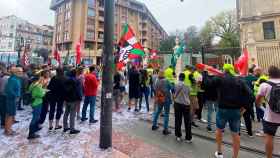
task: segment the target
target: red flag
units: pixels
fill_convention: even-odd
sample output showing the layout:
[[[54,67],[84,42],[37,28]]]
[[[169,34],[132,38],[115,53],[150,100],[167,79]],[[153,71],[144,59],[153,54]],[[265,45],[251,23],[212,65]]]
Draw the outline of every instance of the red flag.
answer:
[[[223,76],[223,72],[220,71],[216,69],[211,66],[205,64],[199,63],[200,64],[196,64],[196,68],[200,70],[205,70],[217,76]]]
[[[248,65],[249,57],[249,53],[247,49],[248,48],[244,48],[243,50],[243,54],[239,57],[235,64],[235,68],[239,71],[240,76],[246,76],[248,72]]]
[[[61,58],[59,53],[56,49],[54,52],[54,58],[59,64],[60,66],[61,64]]]
[[[81,63],[81,53],[82,55],[81,50],[82,38],[81,35],[78,44],[77,42],[76,49],[76,63],[77,65]]]
[[[22,62],[23,66],[25,66],[29,65],[29,59],[28,55],[26,51],[26,49],[24,49],[24,53],[22,57]]]
[[[160,57],[158,56],[157,55],[158,51],[155,49],[151,49],[150,54],[151,52],[150,59],[158,59]]]

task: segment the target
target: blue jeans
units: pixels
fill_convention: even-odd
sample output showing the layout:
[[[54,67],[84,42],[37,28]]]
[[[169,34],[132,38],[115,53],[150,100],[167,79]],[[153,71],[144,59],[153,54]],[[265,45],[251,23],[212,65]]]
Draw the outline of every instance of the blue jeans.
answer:
[[[84,102],[82,110],[82,119],[86,119],[86,111],[87,113],[88,104],[90,104],[90,120],[88,121],[94,121],[95,108],[96,100],[96,96],[85,96]]]
[[[38,129],[39,128],[38,126],[40,118],[41,111],[42,107],[42,105],[38,105],[40,106],[32,107],[33,111],[32,112],[32,116],[33,114],[32,118],[29,128],[29,135],[31,135],[35,133]]]
[[[256,107],[256,111],[257,119],[259,122],[263,120],[264,115],[264,111],[260,108],[257,106]]]
[[[207,114],[207,120],[208,126],[206,127],[211,128],[212,119],[212,115],[215,110],[217,113],[217,102],[213,101],[206,101],[205,104],[206,105],[208,109]]]
[[[158,118],[163,108],[164,108],[164,129],[167,130],[168,128],[169,118],[170,108],[170,104],[165,103],[164,105],[158,105],[156,106],[156,110],[153,114],[153,126],[157,126],[157,124]]]
[[[149,95],[150,91],[149,87],[143,87],[145,88],[141,88],[141,93],[139,101],[139,110],[141,110],[142,106],[142,101],[143,93],[145,98],[146,104],[146,108],[148,112],[149,110]]]
[[[229,126],[232,133],[239,133],[240,131],[240,122],[241,114],[240,109],[224,109],[218,108],[217,114],[216,117],[216,125],[218,129],[223,129],[225,128],[227,123],[229,123]]]

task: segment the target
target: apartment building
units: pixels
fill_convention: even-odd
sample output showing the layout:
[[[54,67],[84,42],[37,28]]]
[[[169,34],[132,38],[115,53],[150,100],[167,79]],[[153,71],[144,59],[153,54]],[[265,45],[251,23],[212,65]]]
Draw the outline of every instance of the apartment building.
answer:
[[[280,67],[280,0],[237,0],[237,6],[238,18],[240,26],[240,38],[242,47],[247,47],[250,53],[250,59],[251,57],[250,63],[258,65],[262,67],[266,70],[271,65],[275,65]]]
[[[82,50],[84,61],[91,64],[101,64],[101,58],[103,45],[104,27],[104,0],[52,0],[50,8],[55,11],[55,26],[54,45],[54,49],[58,49],[64,57],[69,52],[74,59],[75,53],[75,47],[81,38],[84,43],[82,46]],[[135,0],[115,0],[115,41],[117,42],[120,38],[122,30],[122,26],[127,23],[133,28],[138,39],[144,47],[157,49],[161,40],[167,37],[167,34],[145,5]]]
[[[18,51],[20,45],[22,46],[26,46],[31,51],[35,49],[45,48],[51,50],[53,37],[52,38],[53,32],[53,27],[51,26],[46,25],[40,26],[32,24],[27,21],[17,17],[13,15],[9,16],[8,16],[0,18],[0,52],[14,52]]]

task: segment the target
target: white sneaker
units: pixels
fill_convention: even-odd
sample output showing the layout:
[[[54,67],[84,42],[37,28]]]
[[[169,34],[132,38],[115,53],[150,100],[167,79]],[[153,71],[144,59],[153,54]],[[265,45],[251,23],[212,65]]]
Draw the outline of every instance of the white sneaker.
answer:
[[[185,140],[186,143],[191,144],[192,142],[192,140]]]
[[[219,155],[217,151],[215,153],[215,157],[218,158],[223,158],[223,155]]]
[[[200,121],[204,123],[208,123],[206,122],[208,121],[202,118]]]
[[[260,137],[264,137],[264,132],[262,131],[257,131],[255,135]]]
[[[179,142],[181,142],[181,137],[176,137],[176,140]]]

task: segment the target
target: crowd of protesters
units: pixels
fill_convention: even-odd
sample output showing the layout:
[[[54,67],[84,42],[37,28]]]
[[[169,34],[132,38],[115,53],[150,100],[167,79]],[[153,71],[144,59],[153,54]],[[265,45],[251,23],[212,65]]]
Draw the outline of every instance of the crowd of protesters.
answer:
[[[87,120],[87,108],[90,104],[89,123],[95,123],[99,121],[94,118],[97,90],[99,85],[98,74],[99,74],[98,69],[94,66],[89,67],[87,71],[85,67],[76,67],[66,66],[62,68],[55,68],[45,65],[40,67],[32,65],[32,66],[25,68],[14,66],[7,68],[4,66],[1,67],[0,92],[1,128],[4,128],[4,134],[7,136],[13,136],[17,134],[12,128],[12,125],[20,121],[15,120],[17,110],[24,110],[24,105],[31,105],[32,109],[32,118],[30,123],[28,139],[33,139],[41,137],[36,133],[41,130],[48,114],[49,124],[49,131],[58,130],[62,129],[65,132],[69,132],[71,134],[77,134],[81,131],[75,128],[75,123],[76,119],[83,122]],[[80,115],[80,105],[84,99],[82,110],[82,118]],[[60,117],[63,117],[63,124],[61,125]]]
[[[174,108],[175,124],[175,135],[178,142],[182,141],[182,135],[181,128],[183,119],[185,126],[185,142],[192,143],[192,127],[198,127],[196,121],[204,122],[208,124],[206,130],[213,133],[213,112],[216,111],[216,136],[217,150],[214,157],[223,158],[222,141],[223,143],[223,134],[226,126],[228,123],[231,132],[233,145],[233,158],[237,158],[239,153],[240,143],[240,137],[241,119],[243,116],[248,137],[253,138],[254,135],[252,122],[255,120],[262,123],[262,128],[257,131],[256,135],[261,136],[265,136],[266,152],[268,158],[272,158],[273,148],[273,139],[280,124],[280,72],[279,68],[272,66],[269,68],[266,75],[260,67],[254,66],[250,68],[247,76],[239,76],[233,65],[229,64],[225,64],[223,68],[224,75],[220,76],[216,76],[206,70],[199,70],[192,66],[186,66],[184,71],[176,75],[173,68],[171,66],[163,70],[152,70],[150,67],[146,69],[139,69],[133,66],[129,69],[127,79],[128,77],[129,93],[128,110],[131,111],[134,102],[134,112],[141,112],[142,108],[142,98],[145,97],[146,111],[148,114],[150,110],[150,105],[149,96],[154,98],[152,121],[152,130],[159,130],[158,120],[161,115],[163,116],[163,134],[166,135],[172,134],[169,128],[169,118],[171,108]],[[115,86],[122,78],[118,71],[115,76]],[[202,111],[207,108],[207,120],[202,119]],[[119,104],[116,102],[116,108],[119,109]],[[113,89],[120,89],[118,85]],[[121,102],[118,99],[116,101]]]
[[[237,158],[240,146],[240,133],[241,119],[243,116],[248,136],[254,137],[252,121],[262,122],[263,128],[259,129],[256,135],[265,135],[265,140],[267,157],[272,158],[274,137],[280,124],[280,69],[272,65],[268,70],[267,76],[261,68],[254,66],[250,68],[247,76],[239,76],[232,64],[225,64],[223,67],[223,76],[216,76],[206,70],[197,69],[192,66],[186,66],[184,71],[176,74],[171,66],[165,69],[154,69],[150,66],[147,68],[139,68],[135,66],[130,66],[126,69],[120,70],[115,70],[113,77],[114,82],[113,84],[114,112],[122,112],[123,108],[127,106],[128,112],[143,113],[152,114],[152,131],[159,130],[158,121],[159,117],[163,116],[163,134],[168,135],[172,133],[169,128],[169,118],[171,109],[174,109],[175,123],[175,132],[176,140],[181,142],[183,134],[181,128],[184,120],[185,132],[185,142],[192,143],[192,128],[198,127],[197,121],[203,122],[207,123],[207,132],[213,132],[213,112],[216,112],[216,136],[217,150],[214,155],[218,158],[223,158],[222,144],[224,132],[227,122],[231,131],[233,146],[233,158]],[[17,110],[24,110],[24,105],[31,105],[32,109],[32,119],[30,123],[28,139],[32,139],[41,137],[36,133],[41,130],[48,114],[49,131],[58,130],[72,134],[77,134],[81,131],[75,128],[76,119],[84,122],[88,120],[91,125],[98,122],[95,115],[97,91],[100,83],[99,70],[95,65],[88,68],[67,66],[55,69],[47,65],[39,67],[33,67],[25,68],[13,66],[8,68],[1,66],[0,91],[0,100],[1,128],[5,129],[5,135],[12,136],[16,134],[12,129],[12,125],[18,121],[15,118]],[[202,114],[207,108],[207,118],[205,121]],[[63,117],[63,124],[61,125],[60,117]],[[87,118],[87,112],[89,104],[89,115]],[[124,99],[128,92],[128,100]]]

